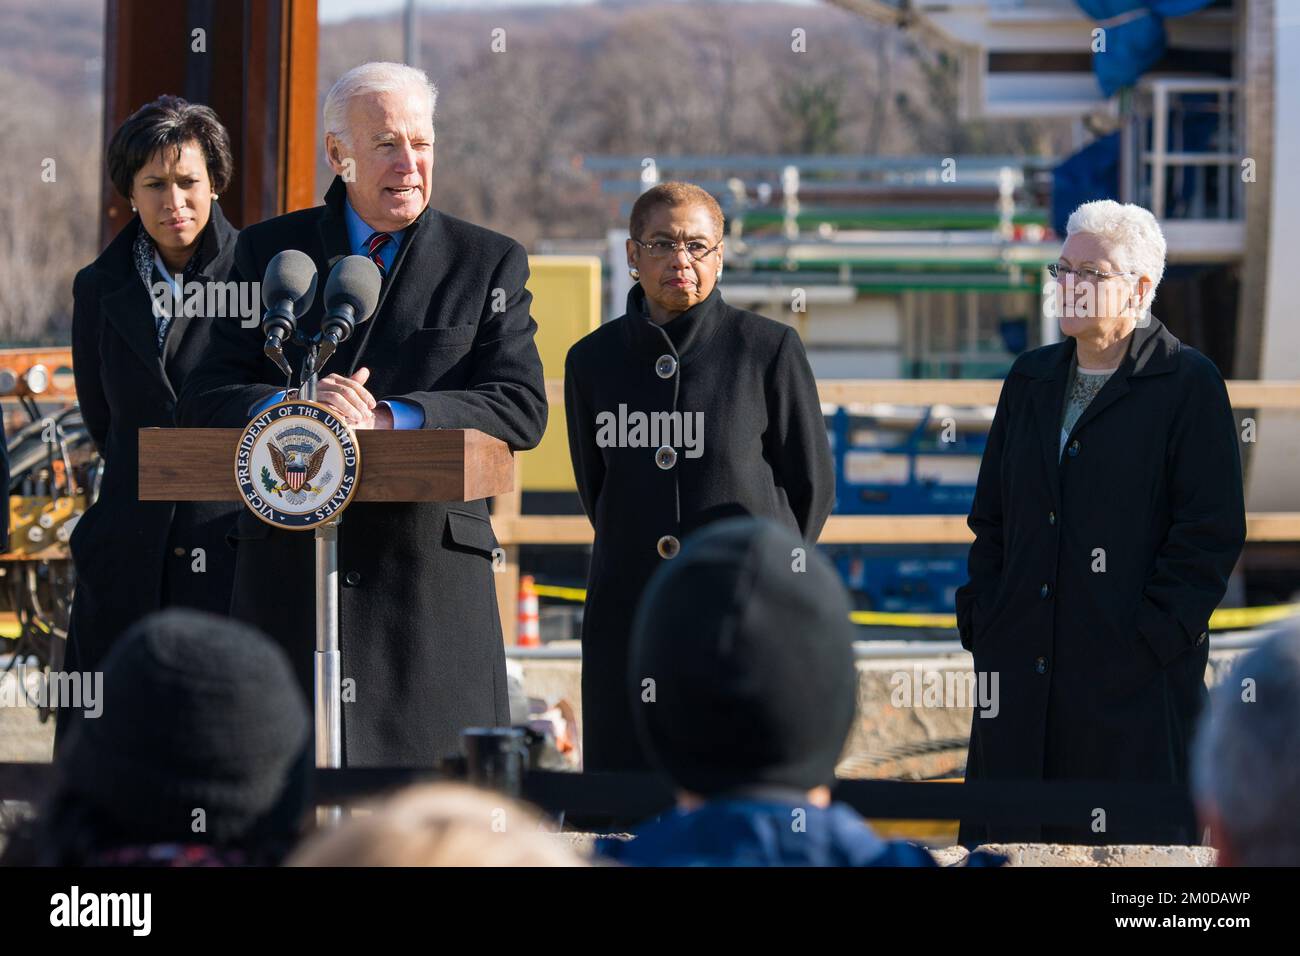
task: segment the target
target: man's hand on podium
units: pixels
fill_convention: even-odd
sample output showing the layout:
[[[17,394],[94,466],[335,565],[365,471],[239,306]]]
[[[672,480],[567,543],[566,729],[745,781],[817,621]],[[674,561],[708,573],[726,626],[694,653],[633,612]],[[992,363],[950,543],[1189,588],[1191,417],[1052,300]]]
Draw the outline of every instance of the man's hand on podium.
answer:
[[[388,404],[377,402],[364,385],[369,378],[369,369],[363,366],[351,377],[332,373],[319,380],[317,388],[317,400],[331,409],[343,420],[359,429],[393,429],[392,410]]]

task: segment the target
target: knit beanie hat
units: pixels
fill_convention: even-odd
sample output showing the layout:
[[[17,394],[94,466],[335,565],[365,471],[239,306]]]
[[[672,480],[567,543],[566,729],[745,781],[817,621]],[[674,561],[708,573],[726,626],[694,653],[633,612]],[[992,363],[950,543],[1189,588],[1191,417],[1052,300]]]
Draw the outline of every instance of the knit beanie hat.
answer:
[[[631,640],[629,681],[634,717],[643,748],[679,787],[699,794],[715,794],[745,786],[774,785],[805,790],[830,783],[855,713],[857,679],[852,646],[854,632],[846,590],[830,563],[791,531],[763,519],[737,518],[714,523],[689,539],[676,559],[664,563],[652,578],[638,607]]]
[[[307,706],[285,653],[257,630],[239,622],[192,610],[169,609],[141,620],[121,638],[103,664],[102,712],[82,717],[60,761],[67,794],[95,809],[130,842],[224,843],[243,839],[279,820],[281,826],[293,826],[305,802],[311,736]]]

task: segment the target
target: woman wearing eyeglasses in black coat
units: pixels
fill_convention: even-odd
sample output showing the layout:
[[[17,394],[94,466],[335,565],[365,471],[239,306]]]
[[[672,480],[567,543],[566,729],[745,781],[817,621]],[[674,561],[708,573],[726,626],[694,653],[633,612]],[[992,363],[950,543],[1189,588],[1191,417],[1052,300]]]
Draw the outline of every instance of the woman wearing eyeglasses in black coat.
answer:
[[[595,531],[582,633],[583,761],[587,771],[644,770],[649,766],[634,733],[632,707],[653,705],[655,675],[628,674],[628,641],[634,609],[649,578],[664,561],[672,560],[690,533],[722,518],[751,514],[786,525],[813,546],[834,503],[834,469],[815,381],[798,334],[792,327],[725,304],[717,284],[723,257],[723,217],[715,199],[696,185],[666,182],[643,193],[632,209],[627,254],[635,284],[628,296],[627,313],[586,336],[569,350],[565,372],[567,428],[579,494]],[[638,412],[647,415],[646,428],[637,428]],[[791,554],[792,574],[802,558]]]

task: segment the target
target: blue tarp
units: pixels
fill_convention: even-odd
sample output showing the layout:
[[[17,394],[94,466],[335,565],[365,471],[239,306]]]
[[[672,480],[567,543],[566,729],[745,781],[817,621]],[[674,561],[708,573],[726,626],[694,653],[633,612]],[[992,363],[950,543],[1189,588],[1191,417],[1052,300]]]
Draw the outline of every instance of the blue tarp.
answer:
[[[1058,236],[1064,236],[1068,216],[1081,203],[1099,199],[1119,199],[1120,134],[1117,132],[1097,139],[1063,161],[1053,169],[1051,225]],[[1214,94],[1189,94],[1181,97],[1179,112],[1171,116],[1165,145],[1167,150],[1199,153],[1217,148],[1216,135],[1221,129]],[[1218,181],[1213,177],[1207,178],[1207,168],[1190,170],[1176,180],[1170,171],[1162,187],[1165,191],[1165,215],[1169,218],[1183,218],[1195,214],[1194,202],[1200,189],[1202,200],[1212,206],[1218,199]],[[1150,123],[1148,119],[1144,134],[1150,136]]]
[[[1105,29],[1105,52],[1093,53],[1094,70],[1104,94],[1109,97],[1122,88],[1132,85],[1164,55],[1166,44],[1163,22],[1165,18],[1193,13],[1210,5],[1214,0],[1075,0],[1076,4],[1090,17]]]
[[[1117,132],[1097,139],[1059,164],[1053,171],[1051,226],[1058,236],[1064,237],[1066,223],[1070,214],[1081,204],[1098,199],[1119,199],[1120,134]]]

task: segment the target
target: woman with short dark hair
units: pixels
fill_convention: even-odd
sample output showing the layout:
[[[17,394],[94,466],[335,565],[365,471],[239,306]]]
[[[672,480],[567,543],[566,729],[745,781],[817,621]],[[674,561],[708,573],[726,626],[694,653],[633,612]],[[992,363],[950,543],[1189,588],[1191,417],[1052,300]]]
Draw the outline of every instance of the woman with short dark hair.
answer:
[[[65,670],[94,671],[122,630],[151,611],[174,604],[226,614],[233,580],[233,552],[223,539],[237,508],[229,503],[140,501],[137,494],[138,430],[143,427],[173,427],[177,395],[204,353],[215,317],[205,313],[209,299],[229,303],[231,297],[191,296],[210,282],[225,282],[231,267],[237,230],[227,222],[216,199],[231,181],[232,165],[229,135],[211,108],[166,95],[134,112],[113,135],[106,154],[110,179],[136,213],[95,262],[78,272],[74,283],[73,366],[81,413],[105,465],[99,497],[76,524],[70,543],[77,577]],[[64,739],[71,711],[60,711],[59,739]]]
[[[655,694],[671,690],[654,684],[655,675],[628,674],[629,640],[634,609],[650,577],[662,563],[673,559],[689,534],[723,517],[758,516],[783,525],[813,547],[834,503],[834,468],[816,384],[798,332],[791,326],[726,304],[718,286],[724,250],[722,212],[713,196],[691,183],[669,182],[647,189],[632,206],[626,252],[633,280],[625,315],[602,326],[570,348],[565,366],[565,402],[570,448],[580,497],[595,530],[582,635],[583,760],[587,770],[644,770],[650,766],[633,729],[633,707],[654,706]],[[800,570],[801,555],[789,555],[792,571]]]

